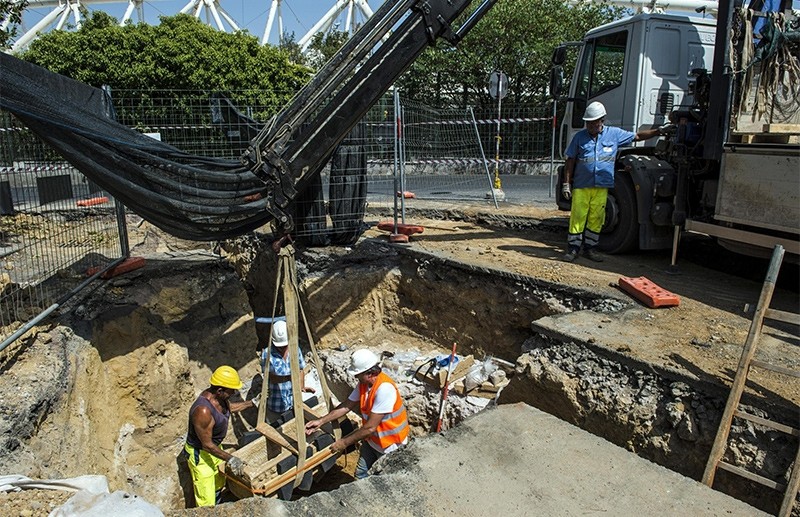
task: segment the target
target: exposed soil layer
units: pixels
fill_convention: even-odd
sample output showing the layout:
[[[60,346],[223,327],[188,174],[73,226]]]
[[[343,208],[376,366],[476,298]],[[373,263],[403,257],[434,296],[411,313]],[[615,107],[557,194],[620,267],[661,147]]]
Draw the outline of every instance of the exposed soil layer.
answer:
[[[297,260],[310,325],[321,349],[366,347],[444,353],[457,341],[460,353],[497,357],[517,364],[516,376],[500,396],[500,403],[522,401],[543,409],[660,464],[697,479],[705,463],[749,323],[740,306],[757,301],[760,282],[731,276],[684,260],[680,276],[667,275],[668,253],[648,253],[567,264],[560,262],[563,218],[558,212],[527,210],[523,218],[512,211],[488,215],[483,210],[415,215],[414,223],[427,227],[409,246],[388,245],[383,233],[371,229],[355,247],[299,250]],[[111,487],[135,493],[166,510],[183,508],[189,482],[181,454],[189,406],[216,366],[231,363],[246,379],[257,373],[255,316],[271,316],[276,260],[267,238],[247,237],[222,245],[222,257],[141,225],[133,232],[134,254],[147,256],[148,266],[86,292],[65,307],[55,325],[36,329],[0,356],[0,471],[50,479],[92,473],[107,475]],[[751,425],[736,425],[729,460],[775,480],[784,475],[798,443]],[[790,424],[796,423],[800,386],[775,375],[756,372],[744,400],[757,414]],[[613,286],[620,276],[645,276],[682,297],[680,307],[657,310],[646,309]],[[718,487],[767,511],[775,511],[776,495],[720,474]],[[773,342],[763,350],[785,367],[800,367],[797,341],[786,340],[784,329],[770,329]],[[230,443],[253,429],[254,413],[233,418]],[[437,407],[421,401],[414,416],[418,429],[429,426]],[[775,307],[797,311],[797,292],[777,290]],[[455,403],[448,414],[448,428],[468,415]],[[341,378],[332,383],[337,397],[347,396],[348,380]],[[7,509],[13,495],[0,499],[0,515]],[[347,469],[339,466],[339,479],[348,480]]]

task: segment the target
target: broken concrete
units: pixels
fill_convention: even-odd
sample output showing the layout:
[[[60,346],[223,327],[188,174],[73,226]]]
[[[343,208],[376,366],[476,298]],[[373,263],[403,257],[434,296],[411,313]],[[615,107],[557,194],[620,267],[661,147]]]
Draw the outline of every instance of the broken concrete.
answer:
[[[293,502],[259,499],[248,499],[215,509],[201,509],[168,513],[172,515],[210,516],[215,515],[407,515],[412,516],[458,515],[469,516],[500,515],[628,515],[651,516],[674,515],[743,516],[767,515],[750,506],[667,469],[650,462],[553,416],[523,404],[513,404],[479,413],[452,430],[412,441],[409,445],[376,465],[381,474],[343,486],[336,490],[307,497]]]

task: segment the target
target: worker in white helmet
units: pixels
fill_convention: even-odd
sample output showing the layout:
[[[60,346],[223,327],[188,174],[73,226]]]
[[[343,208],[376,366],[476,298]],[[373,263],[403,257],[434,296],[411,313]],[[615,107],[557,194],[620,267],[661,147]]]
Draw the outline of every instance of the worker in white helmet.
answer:
[[[271,423],[277,421],[283,413],[293,408],[293,394],[291,380],[291,369],[288,342],[288,331],[286,322],[282,320],[273,322],[271,334],[271,347],[264,347],[261,361],[262,373],[265,373],[267,360],[269,361],[268,382],[269,395],[267,402],[267,421]],[[300,379],[301,391],[314,393],[314,389],[305,385],[305,375],[304,370],[306,363],[298,347],[298,355],[297,359],[301,373]]]
[[[345,416],[350,411],[360,413],[363,420],[362,426],[351,434],[336,441],[331,446],[331,451],[340,453],[357,442],[363,440],[355,473],[357,479],[367,477],[369,469],[380,457],[397,449],[408,442],[409,426],[405,406],[396,385],[389,376],[382,372],[379,357],[370,350],[361,349],[355,351],[351,357],[351,364],[347,371],[358,380],[358,384],[346,400],[320,419],[309,421],[306,425],[306,434],[311,435],[322,425]]]
[[[639,131],[635,133],[616,127],[604,126],[606,110],[602,103],[596,101],[588,104],[583,117],[586,127],[575,135],[567,149],[562,188],[562,195],[567,200],[572,200],[568,234],[568,249],[563,258],[568,262],[574,262],[582,246],[586,256],[591,260],[600,262],[604,259],[597,250],[601,230],[605,220],[605,209],[608,189],[614,187],[614,169],[618,148],[634,141],[645,140],[670,131],[670,125],[659,128]]]

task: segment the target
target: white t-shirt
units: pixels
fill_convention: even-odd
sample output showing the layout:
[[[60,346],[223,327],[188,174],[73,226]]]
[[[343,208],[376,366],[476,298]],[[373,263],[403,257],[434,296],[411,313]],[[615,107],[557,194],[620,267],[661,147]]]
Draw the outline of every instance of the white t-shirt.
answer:
[[[392,413],[397,399],[397,391],[391,384],[384,382],[378,386],[378,390],[375,395],[372,408],[372,413],[388,414]],[[388,453],[398,448],[399,444],[393,444],[384,449],[368,439],[367,443],[377,451],[383,453]],[[357,385],[348,398],[349,400],[360,404],[360,392]],[[406,444],[408,440],[407,438],[401,444]]]

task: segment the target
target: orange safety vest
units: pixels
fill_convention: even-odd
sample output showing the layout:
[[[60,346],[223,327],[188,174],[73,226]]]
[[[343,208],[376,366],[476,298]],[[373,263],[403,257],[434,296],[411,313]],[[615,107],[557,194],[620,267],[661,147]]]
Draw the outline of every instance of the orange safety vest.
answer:
[[[360,408],[363,420],[367,421],[373,407],[375,395],[380,385],[385,382],[391,384],[397,393],[396,401],[392,413],[384,415],[375,432],[366,438],[384,450],[394,444],[400,445],[408,438],[409,429],[406,410],[399,392],[395,384],[389,376],[381,372],[369,392],[366,385],[359,383],[360,403]]]

